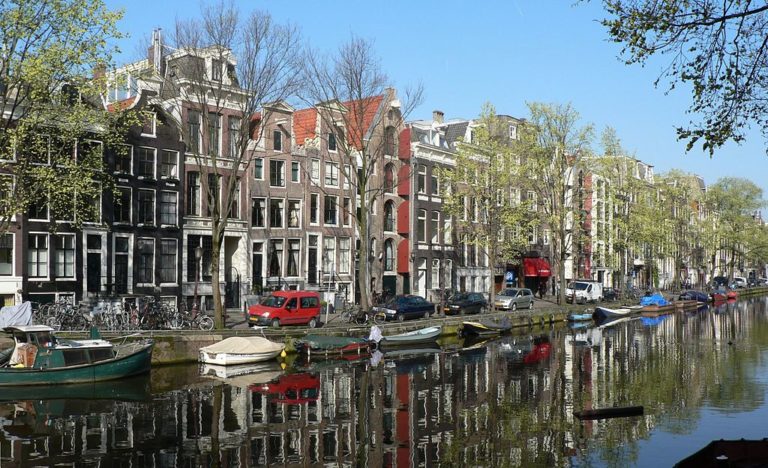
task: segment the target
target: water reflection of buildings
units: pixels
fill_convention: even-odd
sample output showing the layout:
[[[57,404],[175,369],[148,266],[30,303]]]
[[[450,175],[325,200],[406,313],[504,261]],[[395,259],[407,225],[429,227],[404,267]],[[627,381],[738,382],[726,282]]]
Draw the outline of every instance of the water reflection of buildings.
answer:
[[[638,320],[602,329],[588,339],[574,330],[556,329],[543,336],[508,337],[491,345],[387,358],[374,367],[367,363],[322,363],[310,366],[306,372],[290,371],[272,382],[234,387],[212,380],[153,396],[144,401],[81,402],[83,407],[59,407],[55,401],[0,405],[0,463],[45,464],[88,462],[142,466],[210,466],[215,456],[225,466],[308,465],[386,466],[485,465],[567,465],[571,457],[609,437],[620,441],[645,439],[667,407],[699,407],[708,382],[703,367],[717,365],[718,349],[726,349],[730,342],[746,339],[758,322],[766,324],[764,301],[751,308],[736,303],[716,313],[676,314],[655,322]],[[579,422],[571,416],[575,409],[652,402],[654,410],[639,418],[616,421]]]

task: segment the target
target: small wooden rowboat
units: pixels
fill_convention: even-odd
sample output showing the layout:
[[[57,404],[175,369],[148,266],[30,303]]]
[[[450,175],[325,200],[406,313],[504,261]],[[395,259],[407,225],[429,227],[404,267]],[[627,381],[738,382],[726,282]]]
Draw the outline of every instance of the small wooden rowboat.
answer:
[[[409,345],[413,344],[433,342],[440,336],[442,327],[434,326],[395,335],[383,336],[380,345],[385,346]]]
[[[271,341],[263,337],[253,336],[248,337],[238,336],[234,336],[223,340],[208,346],[200,348],[199,357],[199,361],[206,364],[225,365],[236,365],[266,361],[277,357],[285,348],[284,344]]]
[[[318,353],[327,355],[336,354],[336,355],[353,353],[358,354],[369,351],[370,341],[362,338],[316,335],[310,334],[296,341],[296,347],[297,351],[309,354],[311,353],[316,354]]]

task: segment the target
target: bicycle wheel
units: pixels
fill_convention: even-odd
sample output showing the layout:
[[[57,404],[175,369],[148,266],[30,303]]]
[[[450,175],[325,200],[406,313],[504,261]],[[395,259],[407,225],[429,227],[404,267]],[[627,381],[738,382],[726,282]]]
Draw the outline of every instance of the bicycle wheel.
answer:
[[[374,312],[373,315],[373,323],[377,325],[380,325],[385,323],[386,319],[386,314],[383,312]]]
[[[214,322],[212,318],[208,316],[203,316],[198,318],[198,325],[201,330],[208,331],[212,330],[214,327]]]

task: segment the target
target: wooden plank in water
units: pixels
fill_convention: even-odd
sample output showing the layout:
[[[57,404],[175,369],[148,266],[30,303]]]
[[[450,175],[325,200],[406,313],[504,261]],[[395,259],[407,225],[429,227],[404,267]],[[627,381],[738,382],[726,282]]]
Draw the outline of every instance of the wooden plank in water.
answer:
[[[600,419],[621,417],[638,416],[644,414],[644,406],[629,406],[627,407],[616,407],[585,410],[573,413],[575,417],[582,420],[587,419]]]

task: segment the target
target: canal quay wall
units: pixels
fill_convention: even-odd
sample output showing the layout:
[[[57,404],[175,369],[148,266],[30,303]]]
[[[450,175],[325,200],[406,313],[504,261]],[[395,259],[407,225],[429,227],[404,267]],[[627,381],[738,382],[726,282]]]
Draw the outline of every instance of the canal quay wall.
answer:
[[[266,328],[256,331],[245,326],[242,313],[238,313],[236,318],[230,314],[228,318],[228,324],[239,319],[239,324],[232,328],[207,332],[186,330],[182,331],[149,331],[131,334],[125,339],[132,340],[147,338],[155,340],[152,363],[158,365],[197,362],[200,348],[232,336],[264,336],[271,340],[286,343],[286,353],[295,353],[294,342],[309,333],[319,335],[361,337],[367,337],[370,329],[368,325],[343,324],[338,314],[331,314],[328,324],[315,329],[287,326],[276,329]],[[562,306],[546,300],[538,300],[534,310],[520,310],[512,312],[497,312],[481,315],[455,316],[443,316],[400,322],[388,322],[380,327],[385,335],[402,333],[430,326],[442,326],[442,336],[449,336],[457,334],[463,321],[474,321],[481,317],[499,320],[506,317],[514,328],[544,328],[557,323],[565,322],[569,313],[581,313],[594,308],[595,304],[567,304]],[[739,290],[740,298],[768,294],[768,287],[759,287]],[[76,333],[60,332],[59,336],[74,338],[83,335]],[[626,304],[619,301],[612,303],[603,303],[609,307],[619,307]],[[110,339],[120,338],[117,334],[103,333],[104,338]]]

